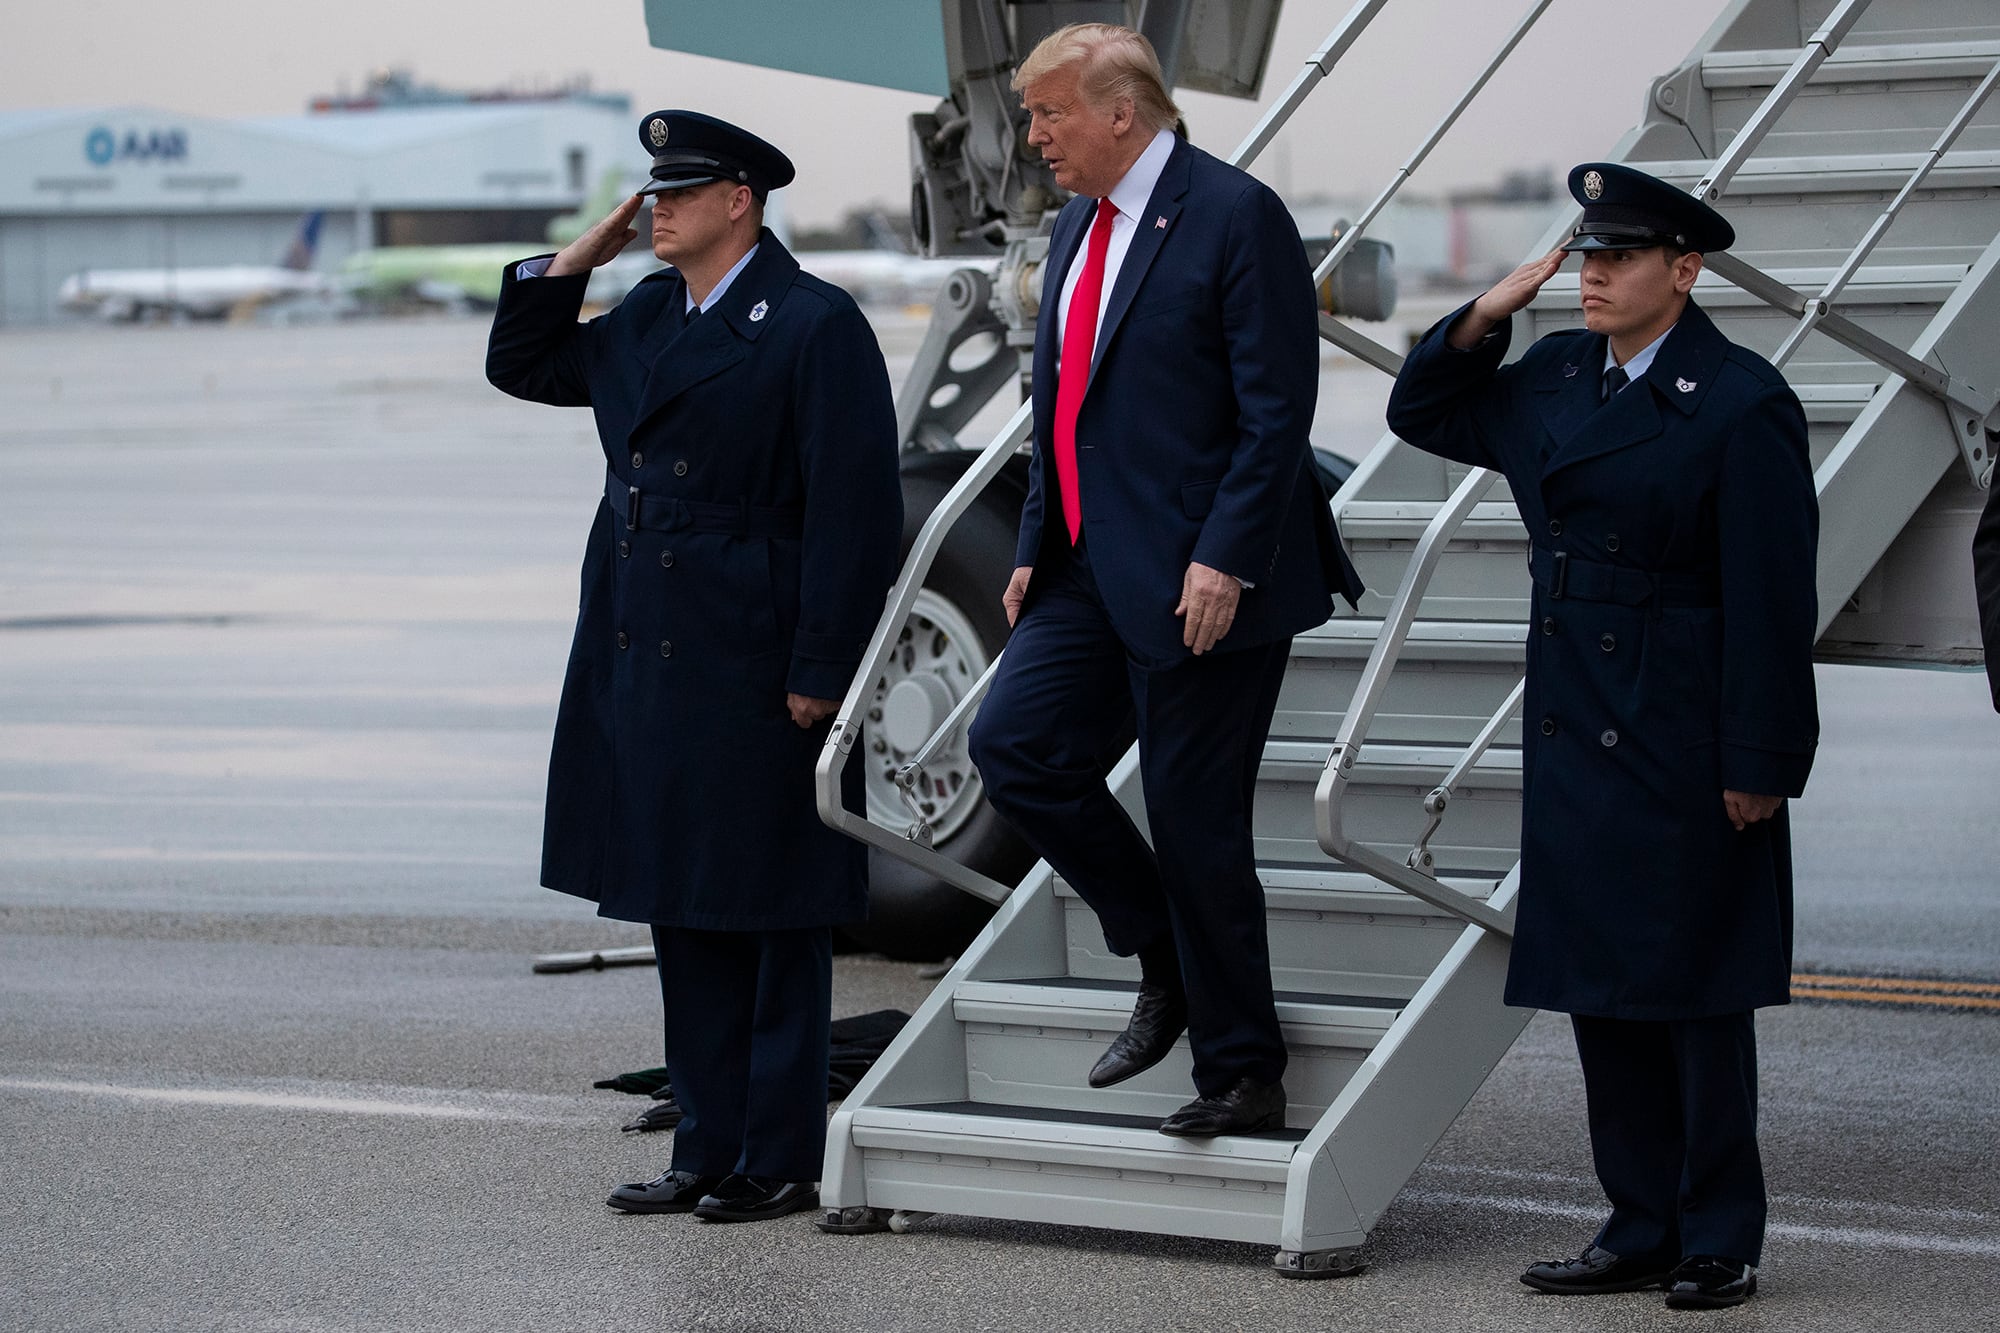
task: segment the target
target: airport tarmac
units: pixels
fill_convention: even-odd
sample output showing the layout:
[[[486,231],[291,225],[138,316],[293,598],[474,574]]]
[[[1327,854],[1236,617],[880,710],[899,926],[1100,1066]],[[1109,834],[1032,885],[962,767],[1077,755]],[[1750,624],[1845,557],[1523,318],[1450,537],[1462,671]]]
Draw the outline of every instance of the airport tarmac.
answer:
[[[1772,1224],[1760,1295],[1732,1313],[1672,1314],[1653,1292],[1570,1301],[1533,1295],[1514,1280],[1524,1262],[1580,1249],[1600,1211],[1582,1132],[1581,1087],[1562,1020],[1539,1016],[1381,1223],[1361,1277],[1319,1284],[1280,1281],[1260,1246],[940,1217],[899,1236],[825,1237],[804,1216],[746,1228],[611,1213],[602,1194],[664,1166],[666,1143],[617,1130],[644,1102],[589,1087],[593,1079],[656,1062],[658,995],[651,970],[532,976],[532,954],[644,941],[535,883],[546,746],[573,616],[578,553],[603,474],[588,414],[516,404],[484,384],[482,322],[445,319],[287,327],[75,328],[0,332],[0,1159],[0,1330],[449,1330],[582,1329],[1321,1330],[1970,1330],[2000,1327],[2000,1006],[1796,1004],[1760,1018]],[[1796,804],[1800,970],[2000,981],[2000,726],[1977,674],[1821,669],[1824,741],[1809,794]],[[1374,441],[1385,380],[1337,360],[1325,373],[1318,441],[1354,454]],[[915,1007],[930,986],[915,965],[845,956],[836,963],[836,1013]],[[894,372],[908,365],[922,325],[896,315],[881,321]]]

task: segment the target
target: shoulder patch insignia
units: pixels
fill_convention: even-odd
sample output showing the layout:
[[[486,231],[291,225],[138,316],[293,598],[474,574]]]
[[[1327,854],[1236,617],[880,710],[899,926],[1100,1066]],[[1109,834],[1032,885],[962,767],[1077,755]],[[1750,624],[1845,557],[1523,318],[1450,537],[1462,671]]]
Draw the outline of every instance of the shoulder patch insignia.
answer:
[[[759,322],[765,318],[769,309],[767,301],[761,300],[749,311],[748,317],[751,322]]]

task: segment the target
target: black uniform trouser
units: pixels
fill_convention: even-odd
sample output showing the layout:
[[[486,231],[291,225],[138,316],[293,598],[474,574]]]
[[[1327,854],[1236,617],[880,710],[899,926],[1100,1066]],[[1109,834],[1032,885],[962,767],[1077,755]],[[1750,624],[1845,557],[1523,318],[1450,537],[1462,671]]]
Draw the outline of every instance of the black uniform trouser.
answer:
[[[1286,1067],[1286,1051],[1275,1013],[1262,885],[1256,873],[1251,818],[1257,771],[1288,658],[1289,640],[1188,658],[1166,669],[1150,669],[1129,657],[1101,601],[1081,544],[1016,626],[992,689],[970,730],[970,749],[990,802],[1095,910],[1110,950],[1124,956],[1173,946],[1186,990],[1195,1087],[1203,1096],[1221,1093],[1241,1077],[1276,1083]],[[1107,788],[1104,752],[1134,712],[1151,846]]]
[[[674,1131],[672,1169],[706,1175],[744,1174],[783,1181],[817,1181],[824,1155],[831,1000],[831,931],[826,928],[737,932],[692,930],[653,926],[665,1015],[664,1062],[684,1118]]]
[[[1571,1016],[1586,1084],[1589,1125],[1596,1171],[1613,1209],[1595,1243],[1621,1257],[1710,1255],[1754,1265],[1759,1262],[1766,1217],[1766,1197],[1756,1137],[1757,1079],[1753,1012],[1694,1020],[1651,1022]]]

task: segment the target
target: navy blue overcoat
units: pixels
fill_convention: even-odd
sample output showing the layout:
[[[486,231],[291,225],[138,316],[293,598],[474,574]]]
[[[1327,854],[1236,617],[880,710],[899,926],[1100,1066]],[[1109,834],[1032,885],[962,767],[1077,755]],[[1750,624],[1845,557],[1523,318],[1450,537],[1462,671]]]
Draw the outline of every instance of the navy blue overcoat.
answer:
[[[1389,426],[1419,449],[1505,473],[1532,543],[1532,617],[1528,628],[1521,895],[1506,996],[1510,1004],[1632,1020],[1694,1019],[1788,1002],[1792,929],[1791,860],[1786,811],[1737,833],[1725,815],[1723,790],[1796,797],[1807,779],[1818,734],[1813,668],[1817,510],[1801,403],[1769,363],[1728,341],[1691,301],[1644,376],[1600,406],[1606,338],[1582,330],[1549,335],[1505,368],[1506,326],[1479,347],[1458,352],[1444,338],[1458,311],[1431,330],[1411,354],[1390,397]]]
[[[598,502],[583,563],[579,615],[557,717],[546,808],[542,884],[598,902],[603,916],[691,929],[754,930],[815,927],[861,920],[866,910],[866,850],[817,818],[811,775],[831,722],[801,730],[788,715],[786,693],[838,699],[850,685],[895,574],[902,517],[894,413],[884,362],[870,326],[845,292],[807,274],[767,229],[754,256],[717,303],[682,329],[686,285],[672,269],[646,278],[609,314],[578,324],[586,276],[520,278],[509,264],[489,345],[487,375],[499,389],[534,402],[592,408],[607,464],[606,497]],[[859,806],[860,765],[850,765],[849,805]]]

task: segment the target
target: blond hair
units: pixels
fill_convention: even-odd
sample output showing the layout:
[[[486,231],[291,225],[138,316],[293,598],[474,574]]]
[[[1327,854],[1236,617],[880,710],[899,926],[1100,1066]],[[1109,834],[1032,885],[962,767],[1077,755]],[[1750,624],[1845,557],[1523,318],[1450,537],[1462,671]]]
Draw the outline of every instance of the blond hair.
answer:
[[[1077,23],[1059,29],[1043,39],[1014,73],[1010,85],[1017,94],[1056,70],[1078,66],[1078,92],[1096,108],[1115,107],[1119,101],[1130,99],[1138,125],[1149,132],[1173,127],[1181,116],[1168,91],[1156,52],[1146,37],[1129,27],[1102,23]]]

